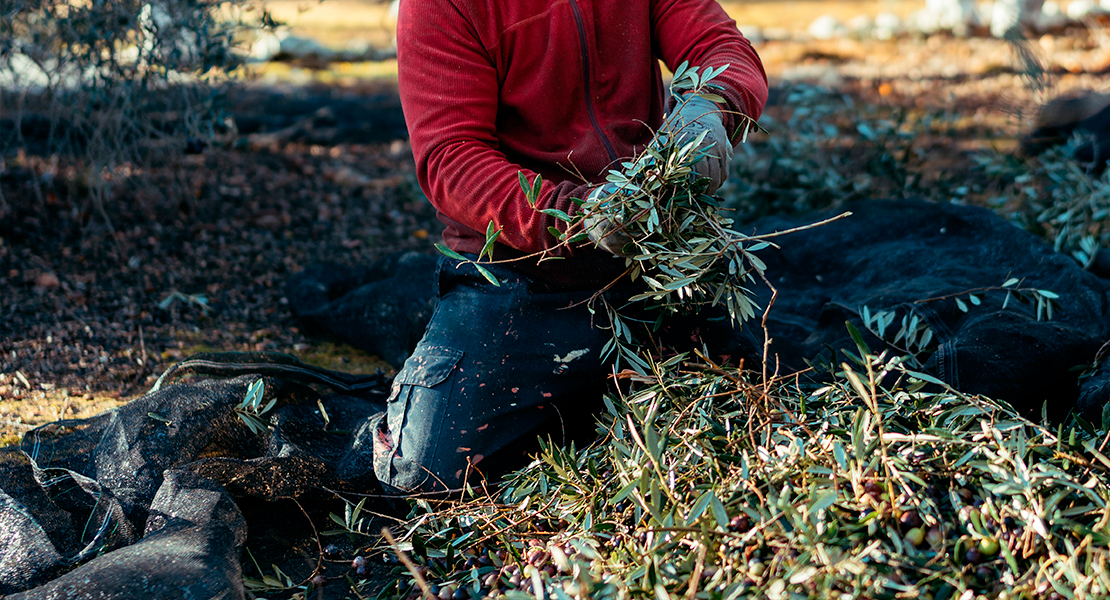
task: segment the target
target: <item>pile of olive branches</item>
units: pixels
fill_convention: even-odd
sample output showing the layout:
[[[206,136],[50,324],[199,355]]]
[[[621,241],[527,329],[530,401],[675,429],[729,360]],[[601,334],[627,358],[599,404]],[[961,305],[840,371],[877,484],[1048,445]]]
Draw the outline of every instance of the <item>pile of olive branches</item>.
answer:
[[[409,520],[396,525],[383,541],[368,533],[353,502],[340,528],[362,544],[349,581],[360,594],[372,585],[356,567],[378,553],[398,558],[396,583],[379,592],[378,598],[644,599],[833,598],[1110,598],[1110,433],[1083,423],[1061,426],[1028,420],[1003,403],[961,393],[917,371],[933,344],[931,331],[908,315],[866,310],[865,326],[908,356],[874,355],[851,328],[858,352],[845,352],[850,362],[834,366],[830,384],[814,389],[791,377],[753,382],[742,372],[688,356],[640,357],[644,365],[607,403],[598,425],[600,440],[584,448],[545,445],[535,461],[495,489],[466,488],[452,501],[415,500]],[[622,165],[608,180],[619,191],[580,205],[563,242],[582,243],[584,214],[606,214],[625,226],[633,242],[625,264],[647,287],[636,301],[665,313],[689,304],[727,303],[728,289],[715,300],[718,281],[746,290],[763,272],[739,250],[753,253],[768,240],[736,235],[696,179],[660,175],[694,162],[698,152],[661,135],[650,151]],[[1051,318],[1054,294],[1010,280],[988,289],[1037,303],[1038,317]],[[1076,224],[1101,213],[1101,195],[1092,193],[1043,221]],[[685,246],[711,279],[685,279],[702,271],[670,254],[695,235],[723,237],[713,249]],[[986,288],[924,301],[952,300],[963,311],[974,310]],[[725,256],[737,256],[737,280],[712,280],[729,271]],[[521,182],[534,201],[540,182]],[[498,232],[490,226],[486,257]]]
[[[1110,465],[1105,432],[1051,427],[1026,420],[1006,405],[945,389],[937,394],[923,391],[924,384],[943,385],[931,377],[907,370],[898,358],[871,355],[861,346],[859,363],[841,365],[838,380],[817,390],[802,390],[790,379],[757,387],[711,364],[678,357],[658,364],[624,396],[610,398],[600,425],[602,440],[582,450],[548,445],[533,464],[513,475],[497,495],[466,489],[462,503],[417,502],[412,520],[399,525],[376,550],[402,556],[408,565],[396,567],[400,580],[378,597],[613,599],[642,598],[1110,598]]]
[[[415,501],[411,517],[368,552],[400,557],[397,582],[378,595],[391,598],[715,599],[762,598],[1110,598],[1110,433],[1081,422],[1062,426],[1028,420],[1003,403],[961,393],[916,370],[932,342],[932,332],[907,316],[898,327],[895,313],[868,312],[864,322],[876,335],[906,349],[907,357],[876,356],[850,328],[859,350],[835,368],[831,384],[814,389],[791,377],[752,383],[742,372],[683,355],[656,360],[643,355],[628,388],[609,398],[599,424],[600,439],[586,448],[545,446],[535,461],[496,490],[465,488],[456,502]],[[752,254],[769,242],[735,233],[689,168],[700,156],[696,139],[679,144],[662,133],[648,151],[609,174],[615,192],[580,204],[580,214],[562,219],[572,224],[563,241],[581,243],[585,216],[601,214],[622,225],[632,239],[626,266],[647,288],[634,300],[663,312],[724,303],[735,321],[753,317],[757,309],[746,290],[763,276],[762,263]],[[1098,180],[1072,194],[1086,179],[1054,167],[1046,180],[1071,201],[1035,215],[1066,247],[1077,245],[1090,257],[1104,232],[1096,225],[1106,210]],[[1037,303],[1038,318],[1052,316],[1054,294],[1011,279],[992,289]],[[949,297],[965,312],[980,303],[979,289]],[[540,182],[521,182],[534,200]]]

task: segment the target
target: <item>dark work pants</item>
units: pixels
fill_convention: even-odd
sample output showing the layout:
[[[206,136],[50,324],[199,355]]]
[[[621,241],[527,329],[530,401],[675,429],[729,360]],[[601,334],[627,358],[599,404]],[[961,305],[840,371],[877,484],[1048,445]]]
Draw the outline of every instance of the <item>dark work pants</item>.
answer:
[[[534,282],[504,267],[490,266],[501,286],[491,285],[473,266],[442,258],[436,271],[439,301],[424,336],[395,379],[384,418],[378,420],[374,446],[375,473],[385,489],[395,493],[438,492],[459,488],[479,472],[493,478],[519,465],[527,452],[535,449],[536,436],[549,434],[558,444],[591,432],[612,365],[603,364],[599,352],[610,335],[604,310],[592,315],[587,305],[594,291],[550,292],[540,290]],[[695,325],[680,324],[682,340],[697,338]],[[727,322],[715,326],[729,330]]]

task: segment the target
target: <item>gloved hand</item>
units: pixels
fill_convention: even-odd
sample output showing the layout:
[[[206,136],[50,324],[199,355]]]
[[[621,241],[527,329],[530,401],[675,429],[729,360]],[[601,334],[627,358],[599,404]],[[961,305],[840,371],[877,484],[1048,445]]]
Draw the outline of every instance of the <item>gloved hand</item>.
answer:
[[[601,214],[589,214],[583,221],[583,227],[587,234],[590,241],[597,247],[618,256],[626,256],[623,248],[633,240],[621,226],[621,223]],[[610,182],[593,189],[587,197],[587,204],[596,202],[599,198],[613,194],[616,190],[616,186]]]
[[[728,177],[733,148],[728,136],[718,105],[702,97],[691,96],[667,117],[662,130],[683,140],[690,140],[700,135],[703,131],[707,132],[701,147],[708,154],[693,167],[696,174],[711,179],[705,193],[714,194]]]

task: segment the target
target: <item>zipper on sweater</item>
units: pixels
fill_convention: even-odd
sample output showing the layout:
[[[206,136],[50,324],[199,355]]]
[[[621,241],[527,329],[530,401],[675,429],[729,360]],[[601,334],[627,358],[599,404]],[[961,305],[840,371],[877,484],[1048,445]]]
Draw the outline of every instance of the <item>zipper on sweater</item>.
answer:
[[[583,67],[584,89],[587,113],[592,127],[601,140],[611,161],[616,161],[618,157],[610,141],[604,133],[597,118],[592,98],[590,65],[587,40],[583,17],[577,0],[569,0],[577,28],[580,45],[581,58]]]

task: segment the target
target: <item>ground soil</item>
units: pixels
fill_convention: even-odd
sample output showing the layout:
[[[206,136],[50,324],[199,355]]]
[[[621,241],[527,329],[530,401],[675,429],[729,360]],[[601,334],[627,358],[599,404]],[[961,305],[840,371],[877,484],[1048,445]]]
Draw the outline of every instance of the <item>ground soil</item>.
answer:
[[[375,357],[328,340],[306,337],[288,309],[282,288],[287,277],[307,264],[325,260],[357,264],[396,250],[428,249],[437,226],[432,209],[417,188],[395,91],[376,83],[364,89],[334,90],[310,86],[278,91],[265,87],[234,94],[231,112],[250,125],[232,145],[208,147],[202,154],[186,156],[178,166],[120,181],[101,215],[82,194],[75,173],[55,173],[37,156],[23,156],[9,162],[2,181],[7,213],[0,221],[0,439],[9,443],[34,425],[60,418],[87,416],[141,394],[170,363],[200,351],[275,350],[293,353],[315,363],[356,372],[390,368]],[[343,125],[364,131],[362,144],[344,139],[332,122],[313,128],[320,114],[341,114],[352,120],[362,106],[364,118]]]
[[[53,169],[49,158],[27,154],[5,157],[0,170],[0,443],[10,443],[36,424],[98,412],[142,393],[169,364],[195,352],[217,350],[275,350],[295,354],[310,362],[358,372],[387,367],[376,358],[329,339],[307,334],[290,312],[281,287],[288,276],[310,263],[331,260],[355,265],[397,250],[430,250],[439,230],[433,211],[416,184],[413,163],[388,69],[373,68],[374,80],[359,79],[357,66],[335,65],[323,70],[286,65],[270,69],[267,81],[284,80],[279,86],[255,84],[231,97],[231,112],[241,124],[237,138],[211,145],[169,167],[121,176],[102,214],[87,198],[77,172]],[[961,136],[929,146],[924,168],[952,169],[967,163],[967,152],[986,143],[1012,145],[1044,98],[1072,90],[1105,88],[1110,57],[1104,29],[1082,29],[1039,38],[1029,44],[1045,62],[1052,82],[1047,91],[1028,87],[1022,66],[1005,43],[981,38],[909,37],[894,41],[765,41],[758,46],[773,82],[807,80],[845,91],[861,102],[919,109],[948,108],[965,120]]]

